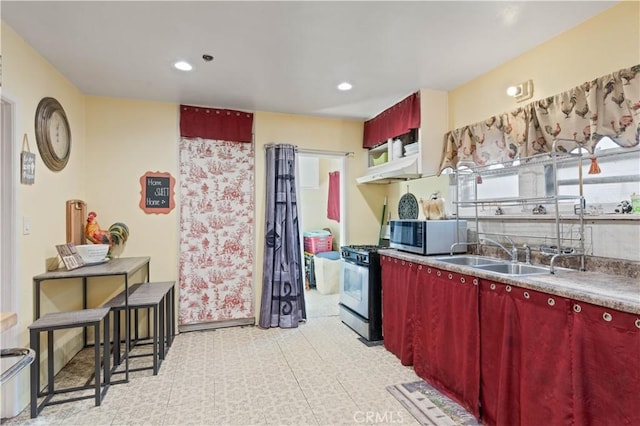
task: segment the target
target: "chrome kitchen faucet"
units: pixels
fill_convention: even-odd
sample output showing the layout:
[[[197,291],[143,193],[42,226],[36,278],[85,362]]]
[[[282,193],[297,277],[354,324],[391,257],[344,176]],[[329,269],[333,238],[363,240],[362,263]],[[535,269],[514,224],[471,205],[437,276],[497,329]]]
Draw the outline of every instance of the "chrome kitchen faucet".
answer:
[[[504,235],[505,239],[506,239],[510,242],[511,246],[511,250],[507,249],[505,246],[498,242],[492,239],[486,237],[481,239],[481,242],[486,241],[490,242],[494,244],[502,249],[511,257],[511,261],[513,262],[517,262],[518,260],[518,251],[513,240],[508,236]]]

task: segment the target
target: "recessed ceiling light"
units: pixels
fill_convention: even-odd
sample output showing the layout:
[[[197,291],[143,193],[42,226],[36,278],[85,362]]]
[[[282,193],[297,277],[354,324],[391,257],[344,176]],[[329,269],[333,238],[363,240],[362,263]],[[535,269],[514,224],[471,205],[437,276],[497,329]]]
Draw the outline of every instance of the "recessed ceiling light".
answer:
[[[345,91],[351,90],[353,86],[350,83],[346,82],[342,82],[337,86],[338,90]]]
[[[504,9],[497,13],[502,21],[503,25],[507,27],[511,27],[517,23],[521,15],[521,10],[522,6],[518,5],[507,5]]]
[[[192,65],[184,61],[179,61],[174,64],[175,68],[176,68],[179,70],[185,71],[189,71],[193,69]]]

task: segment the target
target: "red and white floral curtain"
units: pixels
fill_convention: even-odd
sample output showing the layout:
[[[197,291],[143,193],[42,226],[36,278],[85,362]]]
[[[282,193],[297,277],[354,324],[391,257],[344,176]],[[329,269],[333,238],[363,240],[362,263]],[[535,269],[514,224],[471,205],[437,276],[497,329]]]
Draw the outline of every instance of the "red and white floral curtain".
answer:
[[[565,144],[568,150],[580,146],[593,153],[598,141],[606,136],[622,147],[632,147],[640,144],[640,64],[598,78],[554,96],[536,101],[514,111],[489,118],[485,121],[453,130],[445,135],[444,148],[440,171],[450,167],[484,165],[507,161],[516,157],[523,158],[550,151],[555,141]]]
[[[179,324],[184,325],[254,318],[253,288],[254,240],[254,145],[251,141],[253,115],[245,112],[181,106],[181,138],[179,146],[180,195],[179,312]],[[190,133],[189,126],[207,130],[203,133]],[[223,121],[223,125],[211,126],[211,117]],[[196,136],[205,134],[218,139],[210,139]],[[220,139],[226,136],[243,140]]]

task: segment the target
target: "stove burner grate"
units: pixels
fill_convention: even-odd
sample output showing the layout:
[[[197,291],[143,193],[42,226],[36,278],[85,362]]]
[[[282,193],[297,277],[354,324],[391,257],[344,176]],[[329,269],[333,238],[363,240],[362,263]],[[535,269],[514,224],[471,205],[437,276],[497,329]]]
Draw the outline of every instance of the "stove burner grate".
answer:
[[[348,246],[343,246],[342,249],[345,250],[356,252],[378,253],[376,252],[383,247],[375,245],[350,245]]]

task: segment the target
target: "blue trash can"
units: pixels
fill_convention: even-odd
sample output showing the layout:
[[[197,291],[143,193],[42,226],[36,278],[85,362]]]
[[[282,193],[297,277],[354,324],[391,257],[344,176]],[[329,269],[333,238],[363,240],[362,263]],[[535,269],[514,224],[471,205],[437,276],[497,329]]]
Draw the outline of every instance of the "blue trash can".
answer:
[[[326,252],[321,252],[314,255],[317,257],[333,260],[339,260],[340,258],[340,252],[336,251],[330,251]]]

